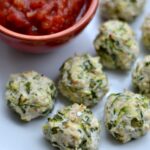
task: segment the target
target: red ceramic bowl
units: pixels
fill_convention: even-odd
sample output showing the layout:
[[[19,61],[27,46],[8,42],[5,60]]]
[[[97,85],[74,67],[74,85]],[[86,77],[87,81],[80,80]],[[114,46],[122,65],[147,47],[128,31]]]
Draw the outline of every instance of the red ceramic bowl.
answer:
[[[36,53],[40,53],[47,52],[51,51],[51,47],[61,44],[67,41],[72,38],[79,33],[86,27],[93,17],[95,13],[98,6],[98,1],[100,0],[89,0],[88,6],[86,11],[79,21],[72,26],[65,30],[58,33],[53,34],[49,35],[37,36],[31,36],[17,33],[10,30],[0,25],[0,38],[9,45],[14,48],[20,50],[24,52]]]

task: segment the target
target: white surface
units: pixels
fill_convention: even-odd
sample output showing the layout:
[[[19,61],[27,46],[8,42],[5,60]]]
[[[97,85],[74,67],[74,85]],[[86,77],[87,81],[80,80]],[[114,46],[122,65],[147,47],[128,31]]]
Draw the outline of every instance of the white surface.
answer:
[[[0,104],[0,149],[3,150],[53,150],[49,143],[44,139],[41,128],[44,123],[46,122],[47,118],[43,118],[34,120],[29,123],[23,123],[17,118],[15,114],[10,111],[6,105],[4,96],[5,86],[6,83],[10,74],[27,70],[35,70],[46,75],[50,77],[56,81],[59,73],[59,69],[64,60],[69,57],[74,55],[74,53],[81,53],[88,52],[95,55],[95,51],[93,47],[93,41],[98,32],[98,28],[100,23],[99,11],[93,20],[89,25],[84,31],[84,32],[74,39],[68,43],[60,47],[56,47],[57,51],[53,51],[52,53],[40,55],[34,55],[24,54],[13,50],[6,45],[0,41]],[[94,114],[101,120],[102,124],[102,128],[100,146],[100,150],[148,150],[150,149],[150,133],[143,137],[135,141],[133,141],[123,145],[116,142],[105,130],[103,120],[103,111],[106,98],[104,98],[93,110]],[[110,86],[110,90],[107,95],[111,92],[116,92],[121,91],[124,89],[131,89],[131,77],[130,72],[125,72],[105,71],[108,75]],[[131,25],[135,31],[138,40],[141,44],[140,39],[141,35],[140,28],[142,23],[144,19],[144,16],[148,14],[148,10],[150,6],[150,1],[148,0],[143,14]],[[55,108],[53,112],[54,113],[61,107],[64,105],[68,105],[69,103],[61,98],[58,98]],[[146,54],[150,53],[150,52],[144,50],[141,45],[141,50],[140,59]]]

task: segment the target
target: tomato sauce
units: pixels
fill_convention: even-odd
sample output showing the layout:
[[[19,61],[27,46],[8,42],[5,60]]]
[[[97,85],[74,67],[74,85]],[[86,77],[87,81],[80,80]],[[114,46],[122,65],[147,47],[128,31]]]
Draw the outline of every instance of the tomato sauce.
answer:
[[[56,33],[61,31],[73,25],[77,20],[77,19],[86,3],[87,0],[0,0],[0,24],[5,27],[13,31],[24,34],[31,35],[43,35]]]

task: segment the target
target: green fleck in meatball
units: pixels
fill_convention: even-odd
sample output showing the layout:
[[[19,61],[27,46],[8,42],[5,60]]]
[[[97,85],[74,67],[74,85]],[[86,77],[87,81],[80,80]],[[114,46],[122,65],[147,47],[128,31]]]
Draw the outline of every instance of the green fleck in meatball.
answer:
[[[141,94],[143,94],[149,97],[150,99],[150,55],[149,55],[145,57],[143,61],[139,62],[133,72],[132,77],[133,86],[139,90]]]
[[[132,139],[136,139],[142,136],[147,133],[150,128],[150,99],[147,98],[141,95],[132,93],[132,92],[125,91],[124,93],[117,93],[111,94],[108,98],[108,100],[105,107],[105,123],[106,127],[110,133],[114,138],[122,143],[125,143],[131,141]]]
[[[79,56],[75,56],[66,60],[66,61],[61,68],[60,72],[61,72],[59,84],[59,88],[62,94],[63,95],[73,102],[76,103],[83,104],[87,106],[92,106],[98,103],[98,102],[105,94],[108,90],[108,81],[106,76],[102,70],[102,64],[101,66],[99,57],[93,57],[87,54],[86,54]]]
[[[29,121],[40,116],[46,116],[52,109],[54,105],[54,100],[56,96],[56,89],[54,84],[51,80],[44,76],[34,71],[29,71],[31,72],[25,72],[11,75],[6,87],[6,99],[8,104],[14,111],[20,115],[21,119],[25,121]]]
[[[147,0],[102,0],[101,7],[101,14],[102,18],[107,19],[117,19],[129,22],[133,21],[137,16],[139,16],[142,11],[145,4],[145,1]]]
[[[138,46],[134,38],[134,34],[130,26],[126,23],[119,21],[112,20],[102,24],[102,26],[100,28],[100,33],[96,38],[94,42],[95,48],[97,52],[97,54],[101,57],[101,61],[104,66],[105,67],[111,69],[120,69],[125,70],[130,69],[131,65],[135,59],[138,54],[139,50]]]
[[[46,139],[50,141],[54,147],[56,147],[61,150],[98,150],[99,141],[100,133],[100,124],[98,120],[93,116],[92,112],[83,105],[74,104],[74,105],[67,107],[66,107],[58,112],[53,118],[48,118],[48,123],[44,125],[43,130]]]
[[[149,16],[146,17],[142,27],[143,36],[142,37],[143,42],[145,47],[150,50],[150,13]]]

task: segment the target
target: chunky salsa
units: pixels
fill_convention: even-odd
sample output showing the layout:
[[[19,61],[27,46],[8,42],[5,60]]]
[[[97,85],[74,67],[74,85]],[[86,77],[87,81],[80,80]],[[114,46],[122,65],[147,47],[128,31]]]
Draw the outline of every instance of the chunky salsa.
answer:
[[[13,31],[29,35],[40,35],[51,34],[59,32],[73,25],[76,21],[82,10],[85,5],[86,0],[0,0],[0,24]]]

